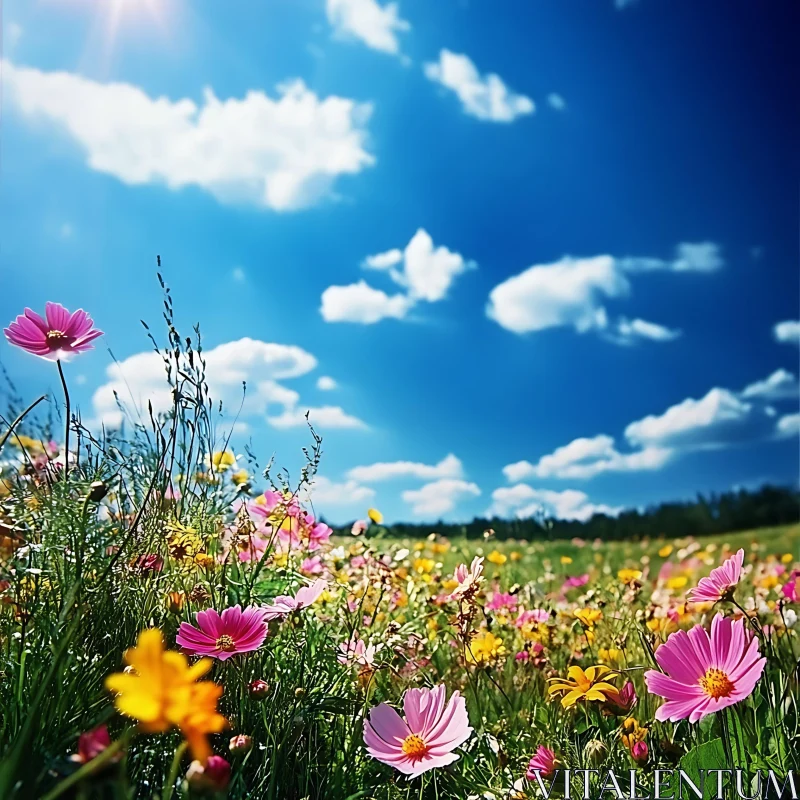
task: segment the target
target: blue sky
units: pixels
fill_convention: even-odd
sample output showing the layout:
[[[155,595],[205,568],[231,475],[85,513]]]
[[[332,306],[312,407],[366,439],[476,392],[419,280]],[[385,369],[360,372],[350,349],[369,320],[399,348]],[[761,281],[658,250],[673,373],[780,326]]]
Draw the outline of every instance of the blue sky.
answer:
[[[296,473],[309,440],[301,419],[308,408],[325,442],[316,509],[335,522],[353,519],[374,504],[391,520],[467,519],[487,511],[577,517],[743,485],[798,482],[798,307],[797,228],[798,142],[796,3],[674,0],[436,0],[269,0],[263,3],[172,0],[6,0],[4,6],[0,282],[0,321],[53,300],[88,310],[105,333],[96,351],[67,365],[83,418],[115,422],[111,389],[128,385],[134,398],[163,396],[158,376],[138,320],[158,328],[161,298],[154,270],[158,252],[184,330],[199,321],[213,365],[214,392],[232,404],[242,376],[252,387],[236,450],[249,438],[255,450]],[[57,385],[52,365],[3,345],[1,361],[26,394]],[[108,347],[123,365],[116,375]]]

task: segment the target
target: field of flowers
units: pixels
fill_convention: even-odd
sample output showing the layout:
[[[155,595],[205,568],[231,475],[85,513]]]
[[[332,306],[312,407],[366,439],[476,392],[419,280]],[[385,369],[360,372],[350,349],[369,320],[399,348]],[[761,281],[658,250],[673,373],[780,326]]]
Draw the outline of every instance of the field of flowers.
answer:
[[[585,541],[498,542],[489,530],[482,540],[397,540],[372,508],[346,537],[335,537],[311,504],[321,441],[313,434],[306,467],[293,486],[224,439],[218,407],[208,398],[201,344],[177,335],[167,302],[168,346],[160,350],[173,391],[173,410],[161,418],[144,413],[116,434],[87,430],[71,412],[64,361],[88,349],[97,332],[87,314],[48,304],[44,318],[28,310],[4,331],[10,343],[55,363],[65,395],[21,404],[0,417],[0,798],[163,798],[218,796],[279,800],[380,798],[518,798],[543,796],[560,768],[595,770],[572,796],[617,796],[602,784],[605,771],[636,775],[639,796],[652,795],[656,770],[680,767],[691,777],[706,769],[772,770],[781,775],[800,768],[798,604],[800,600],[800,526],[709,538],[605,544]],[[748,782],[745,793],[764,794]]]

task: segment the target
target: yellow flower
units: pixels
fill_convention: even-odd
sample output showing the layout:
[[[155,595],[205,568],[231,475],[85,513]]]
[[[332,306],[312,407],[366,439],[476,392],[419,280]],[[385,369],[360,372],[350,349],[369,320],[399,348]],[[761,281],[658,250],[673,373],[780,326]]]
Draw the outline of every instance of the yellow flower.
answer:
[[[214,452],[211,458],[211,463],[215,471],[220,472],[224,472],[236,464],[236,460],[234,454],[226,450],[224,451],[218,451]]]
[[[609,695],[617,694],[617,689],[604,678],[616,674],[607,667],[599,665],[590,667],[584,671],[581,667],[575,666],[569,668],[567,678],[553,678],[549,680],[550,685],[548,690],[551,697],[563,694],[561,703],[564,708],[572,707],[580,700],[605,702]]]
[[[181,592],[170,592],[167,594],[166,603],[167,607],[170,613],[177,614],[183,609],[186,599],[185,593]]]
[[[414,570],[420,574],[430,573],[435,568],[435,563],[433,559],[427,558],[416,558],[413,563]]]
[[[630,751],[633,745],[644,740],[646,738],[648,731],[647,727],[640,726],[638,722],[632,718],[628,718],[623,721],[621,737],[623,743]]]
[[[501,565],[505,564],[507,560],[507,556],[495,549],[491,552],[486,557],[488,561],[496,565]]]
[[[381,524],[383,521],[383,517],[382,513],[378,510],[374,508],[369,508],[367,514],[369,519],[375,524]]]
[[[667,580],[666,584],[668,589],[674,590],[678,590],[682,589],[686,586],[688,582],[688,578],[685,576],[677,576]]]
[[[177,652],[165,651],[162,632],[153,628],[140,632],[136,646],[125,651],[124,658],[131,671],[112,674],[105,681],[106,688],[115,694],[115,706],[122,715],[138,720],[140,729],[147,733],[163,733],[174,727],[179,728],[189,744],[195,758],[204,762],[211,752],[205,735],[222,731],[227,725],[227,720],[217,712],[217,702],[223,691],[221,687],[210,681],[196,682],[211,669],[212,661],[204,658],[190,667],[185,656]]]
[[[600,648],[598,651],[598,655],[601,661],[607,664],[613,665],[621,663],[623,655],[622,651],[616,648]]]
[[[190,560],[194,558],[203,551],[202,541],[196,533],[194,529],[184,526],[180,523],[176,522],[170,525],[170,532],[167,538],[167,544],[170,556],[175,559],[181,561],[186,559]]]
[[[560,561],[561,565],[568,565],[572,563],[573,563],[573,559],[571,557],[567,556],[561,556]]]
[[[441,583],[442,590],[445,592],[450,593],[459,586],[459,582],[454,579],[450,578],[445,580]]]
[[[450,546],[449,542],[433,542],[431,545],[431,549],[432,553],[437,554],[444,554],[449,550]]]
[[[793,559],[793,557],[792,553],[785,553],[781,558],[781,562],[784,564],[788,564],[792,563]]]
[[[595,625],[603,616],[601,611],[594,609],[584,608],[586,609],[580,609],[574,612],[575,618],[579,620],[584,627],[589,630],[593,630]]]
[[[231,475],[231,480],[234,484],[238,486],[244,484],[249,480],[249,476],[248,472],[244,469],[240,469]]]
[[[214,565],[214,559],[210,554],[203,552],[195,554],[194,561],[196,565],[202,568],[206,568],[210,567]]]
[[[761,588],[769,590],[773,588],[778,585],[779,581],[777,575],[771,574],[764,577],[757,581],[757,585]]]
[[[668,558],[673,550],[673,546],[668,544],[660,548],[658,552],[659,557],[664,558]]]
[[[618,579],[624,584],[630,584],[641,579],[643,573],[641,570],[631,569],[620,569],[617,574]]]
[[[506,649],[501,639],[487,630],[475,636],[467,645],[466,654],[467,663],[481,665],[495,662],[500,657],[506,653]]]
[[[522,554],[518,551],[511,551],[510,556],[511,560],[515,562],[520,561],[522,558]]]

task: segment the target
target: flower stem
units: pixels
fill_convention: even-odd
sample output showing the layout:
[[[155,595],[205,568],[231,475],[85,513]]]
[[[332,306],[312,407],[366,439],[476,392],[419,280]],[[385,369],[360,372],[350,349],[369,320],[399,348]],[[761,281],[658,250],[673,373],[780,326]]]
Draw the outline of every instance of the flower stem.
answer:
[[[127,729],[119,739],[111,744],[93,759],[85,764],[60,783],[43,798],[43,800],[54,800],[85,778],[90,776],[99,768],[103,766],[113,758],[118,752],[124,748],[131,736],[132,729]]]
[[[62,366],[60,359],[56,361],[65,397],[66,411],[65,440],[64,475],[65,482],[67,481],[69,462],[70,428],[71,416],[71,406],[69,393]]]
[[[162,800],[171,800],[175,783],[182,759],[187,748],[187,743],[184,741],[176,748],[167,780],[163,787]]]

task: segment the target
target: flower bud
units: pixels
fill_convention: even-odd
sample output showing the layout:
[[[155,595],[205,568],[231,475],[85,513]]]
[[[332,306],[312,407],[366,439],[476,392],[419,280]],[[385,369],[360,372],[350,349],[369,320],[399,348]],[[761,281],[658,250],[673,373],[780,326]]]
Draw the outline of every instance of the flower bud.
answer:
[[[231,753],[236,755],[248,753],[253,748],[253,740],[249,735],[239,734],[231,737],[229,744],[229,749]]]
[[[186,780],[190,788],[196,791],[220,792],[227,788],[230,778],[230,763],[220,756],[212,755],[207,760],[205,766],[199,761],[192,761],[186,775]]]
[[[585,745],[584,754],[588,761],[595,765],[601,764],[608,752],[608,748],[604,742],[598,739],[592,739]]]
[[[255,699],[262,699],[266,698],[270,690],[268,683],[260,679],[258,679],[251,682],[249,686],[249,695]]]

